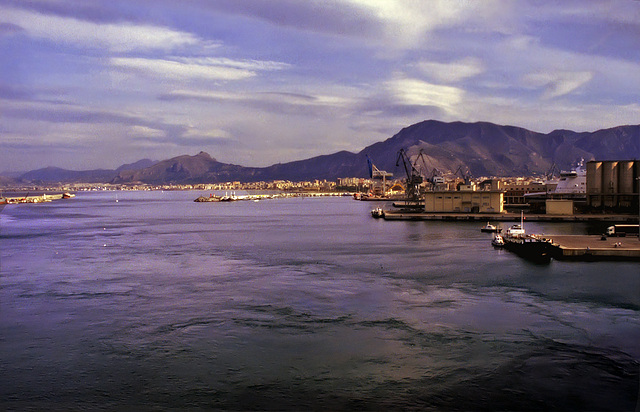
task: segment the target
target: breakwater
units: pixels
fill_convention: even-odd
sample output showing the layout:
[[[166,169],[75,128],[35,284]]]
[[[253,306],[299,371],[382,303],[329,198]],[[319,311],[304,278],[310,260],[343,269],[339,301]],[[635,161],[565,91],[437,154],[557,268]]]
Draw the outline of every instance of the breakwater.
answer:
[[[40,195],[30,195],[28,194],[17,196],[0,197],[0,204],[10,204],[33,203],[44,203],[64,199],[68,199],[74,197],[76,195],[64,192],[66,193],[53,194],[49,194],[45,193]]]

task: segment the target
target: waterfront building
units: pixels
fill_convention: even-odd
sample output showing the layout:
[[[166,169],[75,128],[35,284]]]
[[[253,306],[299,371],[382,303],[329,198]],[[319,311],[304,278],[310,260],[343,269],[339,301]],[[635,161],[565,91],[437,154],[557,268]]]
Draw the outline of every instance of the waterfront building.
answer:
[[[425,193],[424,198],[425,212],[464,213],[502,213],[504,210],[504,191],[484,191],[462,190],[460,191],[429,191]]]
[[[518,179],[514,181],[504,181],[498,186],[505,192],[504,196],[505,204],[508,207],[514,206],[519,207],[529,206],[528,201],[528,196],[534,193],[541,193],[545,194],[551,190],[554,190],[548,184],[537,180],[531,181],[523,179]]]
[[[640,161],[636,160],[626,160],[622,161],[591,161],[587,163],[587,202],[588,206],[594,209],[607,210],[625,212],[638,212],[639,206]]]

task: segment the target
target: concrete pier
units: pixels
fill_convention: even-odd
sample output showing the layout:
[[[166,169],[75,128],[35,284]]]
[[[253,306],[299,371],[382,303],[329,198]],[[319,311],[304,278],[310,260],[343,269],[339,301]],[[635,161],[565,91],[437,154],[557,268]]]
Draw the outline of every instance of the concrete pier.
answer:
[[[45,194],[40,195],[22,196],[17,196],[6,197],[0,198],[0,203],[5,204],[35,203],[52,202],[50,201],[59,200],[65,198],[65,194],[60,193],[54,194]],[[67,193],[66,197],[73,197],[76,195],[68,195]]]
[[[601,235],[559,235],[555,236],[547,236],[553,239],[551,247],[551,254],[554,259],[563,260],[640,260],[640,242],[637,236],[621,237],[607,237],[603,240]]]
[[[518,213],[434,213],[416,212],[397,210],[384,210],[384,220],[437,221],[464,221],[519,222],[522,216]],[[536,214],[524,214],[525,221],[538,222],[601,222],[624,223],[638,223],[638,215],[592,214],[560,215]]]

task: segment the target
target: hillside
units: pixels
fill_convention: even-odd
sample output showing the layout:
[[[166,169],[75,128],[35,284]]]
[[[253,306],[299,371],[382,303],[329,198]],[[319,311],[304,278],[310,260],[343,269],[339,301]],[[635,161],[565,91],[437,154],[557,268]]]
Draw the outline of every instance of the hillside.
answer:
[[[396,166],[397,152],[403,148],[413,157],[422,149],[426,157],[427,168],[431,170],[435,168],[443,172],[452,172],[460,168],[476,176],[514,176],[542,174],[550,170],[553,164],[562,169],[567,169],[579,159],[619,160],[640,158],[640,125],[623,126],[591,132],[575,132],[567,130],[558,130],[545,134],[513,126],[503,126],[485,122],[471,123],[455,122],[451,123],[429,120],[406,127],[387,140],[370,145],[358,153],[343,151],[318,157],[259,168],[222,163],[204,152],[191,156],[185,155],[155,163],[146,160],[111,171],[64,172],[60,169],[50,168],[28,173],[20,177],[21,180],[64,181],[70,179],[77,181],[81,172],[85,178],[122,183],[142,182],[155,184],[172,183],[210,183],[230,181],[290,180],[295,181],[322,179],[333,180],[342,177],[367,177],[366,157],[369,156],[379,169],[394,173],[396,177],[402,177],[403,170]]]

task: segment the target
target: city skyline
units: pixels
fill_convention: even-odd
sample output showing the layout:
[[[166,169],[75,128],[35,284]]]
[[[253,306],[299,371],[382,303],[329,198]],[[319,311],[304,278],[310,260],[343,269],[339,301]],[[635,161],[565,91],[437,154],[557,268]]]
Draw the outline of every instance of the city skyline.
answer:
[[[205,150],[221,162],[260,167],[346,150],[354,152],[390,137],[404,127],[427,119],[508,124],[546,133],[558,128],[585,132],[638,122],[640,83],[640,2],[527,2],[375,1],[341,0],[322,2],[279,0],[267,2],[229,0],[170,2],[164,0],[108,1],[24,1],[0,0],[0,48],[3,58],[0,67],[0,170],[23,171],[49,166],[78,170],[115,167],[144,158],[160,160]]]

